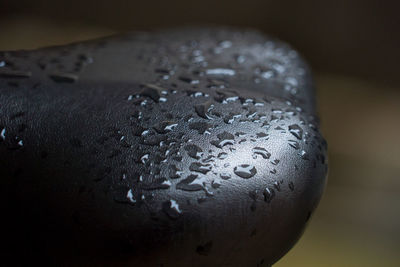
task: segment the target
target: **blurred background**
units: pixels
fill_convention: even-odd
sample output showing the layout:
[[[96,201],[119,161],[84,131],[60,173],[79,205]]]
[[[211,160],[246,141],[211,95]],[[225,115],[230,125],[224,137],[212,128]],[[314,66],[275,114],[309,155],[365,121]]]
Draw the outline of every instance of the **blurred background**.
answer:
[[[328,186],[320,204],[304,235],[294,248],[274,266],[400,266],[400,56],[400,2],[395,0],[308,0],[298,1],[282,0],[278,1],[266,0],[203,0],[199,1],[171,0],[136,1],[130,0],[0,0],[0,50],[28,49],[83,40],[133,30],[150,30],[180,25],[217,24],[256,28],[290,43],[302,53],[313,68],[317,85],[318,102],[323,132],[329,144],[330,168]]]

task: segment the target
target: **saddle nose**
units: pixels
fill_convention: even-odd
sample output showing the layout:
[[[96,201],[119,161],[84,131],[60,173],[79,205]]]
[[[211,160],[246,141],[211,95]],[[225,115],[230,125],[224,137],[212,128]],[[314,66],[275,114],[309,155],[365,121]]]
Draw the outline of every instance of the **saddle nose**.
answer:
[[[323,193],[327,174],[326,143],[318,129],[318,120],[315,113],[314,86],[309,68],[300,55],[287,44],[254,31],[223,28],[183,28],[150,33],[134,33],[81,43],[35,50],[0,53],[0,122],[1,196],[5,219],[2,230],[7,246],[4,259],[11,264],[33,262],[56,264],[62,262],[70,265],[155,266],[269,266],[283,256],[297,241]]]

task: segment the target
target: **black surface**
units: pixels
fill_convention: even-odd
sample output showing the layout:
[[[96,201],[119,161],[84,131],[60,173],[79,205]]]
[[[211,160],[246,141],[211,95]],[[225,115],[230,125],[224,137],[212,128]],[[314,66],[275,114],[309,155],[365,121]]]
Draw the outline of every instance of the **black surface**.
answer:
[[[10,265],[38,262],[47,264],[84,265],[92,262],[99,265],[166,266],[268,266],[284,255],[298,239],[320,198],[324,187],[327,167],[325,142],[319,132],[315,114],[313,85],[309,69],[297,53],[287,45],[252,31],[221,29],[185,29],[151,33],[137,33],[79,44],[38,50],[0,53],[0,155],[1,191],[3,211],[4,261]]]

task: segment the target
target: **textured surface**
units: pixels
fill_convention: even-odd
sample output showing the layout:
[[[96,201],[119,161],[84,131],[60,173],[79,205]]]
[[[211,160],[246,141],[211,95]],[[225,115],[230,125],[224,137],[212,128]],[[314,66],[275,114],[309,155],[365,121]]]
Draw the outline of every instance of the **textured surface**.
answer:
[[[229,30],[209,30],[197,29],[150,34],[135,34],[76,45],[25,52],[2,53],[0,58],[1,116],[0,120],[1,140],[0,146],[2,166],[4,195],[16,205],[11,210],[18,222],[29,220],[38,233],[28,241],[40,245],[35,254],[39,258],[50,250],[64,258],[63,252],[72,247],[81,256],[80,260],[173,266],[189,264],[227,266],[256,266],[263,263],[268,265],[280,258],[296,241],[322,193],[326,171],[325,144],[318,131],[318,124],[314,116],[313,86],[308,69],[296,52],[286,45],[253,32],[236,32]],[[27,233],[32,233],[30,226],[24,226]],[[26,207],[27,200],[35,202]]]

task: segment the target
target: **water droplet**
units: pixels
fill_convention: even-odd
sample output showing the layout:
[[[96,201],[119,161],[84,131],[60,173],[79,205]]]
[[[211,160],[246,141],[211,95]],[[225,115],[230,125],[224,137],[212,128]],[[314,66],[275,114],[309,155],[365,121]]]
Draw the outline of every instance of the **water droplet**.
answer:
[[[203,150],[199,147],[193,144],[190,144],[185,146],[185,149],[190,157],[191,157],[198,160],[199,159],[203,156]]]
[[[246,61],[246,57],[242,55],[237,55],[235,58],[236,62],[239,64],[241,64],[245,62]]]
[[[171,199],[170,202],[171,203],[170,207],[175,210],[179,213],[183,213],[182,212],[180,209],[178,204],[175,200]]]
[[[158,178],[152,181],[146,181],[145,183],[141,184],[141,189],[146,190],[164,189],[168,189],[172,185],[171,181],[170,181],[165,178]],[[151,178],[147,179],[150,180],[151,180]]]
[[[1,140],[5,140],[6,136],[5,137],[6,130],[7,129],[3,128],[0,133],[0,137],[3,139]]]
[[[142,106],[146,106],[148,104],[148,100],[146,99],[144,99],[144,100],[140,102],[141,107]]]
[[[227,81],[220,79],[209,79],[209,84],[206,86],[209,88],[221,88],[219,89],[229,87],[229,83]]]
[[[245,136],[247,134],[243,132],[236,132],[235,135],[239,137],[241,136]]]
[[[296,78],[292,77],[287,77],[285,80],[285,82],[292,86],[296,87],[297,85],[298,87],[298,82]]]
[[[264,201],[268,203],[273,199],[275,195],[275,191],[274,190],[267,187],[267,188],[264,189],[263,193],[264,197]]]
[[[198,178],[198,175],[192,174],[186,178],[178,183],[176,186],[177,189],[188,191],[198,191],[203,189],[204,187],[203,183],[205,182],[204,179],[205,178]]]
[[[307,152],[303,150],[301,150],[300,155],[303,160],[309,160],[309,157]]]
[[[222,160],[227,158],[228,154],[224,152],[222,152],[218,154],[218,158]]]
[[[273,185],[277,191],[280,191],[281,187],[280,189],[280,183],[277,181],[276,180],[273,184]]]
[[[156,102],[159,102],[159,100],[163,91],[165,91],[165,89],[161,87],[154,84],[144,84],[141,92],[140,95],[149,97]]]
[[[274,76],[274,72],[270,70],[268,71],[266,71],[261,73],[261,77],[268,80],[269,79],[273,77]]]
[[[272,112],[276,114],[281,114],[284,112],[280,109],[272,109]]]
[[[211,184],[211,186],[215,189],[219,188],[221,185],[221,183],[219,181],[215,180],[213,180]]]
[[[146,133],[141,141],[142,144],[154,146],[158,145],[167,139],[168,138],[164,135],[146,135]]]
[[[235,119],[237,119],[241,117],[241,115],[239,114],[235,115],[237,114],[230,113],[229,115],[225,116],[224,121],[224,122],[228,124],[232,124],[233,123]]]
[[[189,170],[192,171],[198,172],[203,174],[207,174],[210,170],[211,172],[212,166],[209,164],[202,164],[197,162],[193,162],[189,167]]]
[[[232,97],[228,97],[223,100],[222,103],[225,104],[236,101],[239,99],[239,96],[230,96]]]
[[[198,115],[199,116],[206,119],[213,119],[208,114],[213,108],[214,106],[211,101],[212,100],[209,100],[201,104],[195,105],[195,110]]]
[[[214,157],[216,156],[210,155],[208,156],[204,159],[201,161],[205,163],[212,162],[214,161]]]
[[[132,189],[128,189],[130,190],[128,191],[126,197],[130,203],[135,204],[136,202],[136,198],[135,200],[133,194]]]
[[[231,178],[231,175],[228,173],[221,173],[220,176],[222,179],[227,180]]]
[[[148,130],[144,130],[141,134],[141,136],[147,136],[145,135],[149,134],[150,131]]]
[[[232,46],[232,42],[228,40],[225,40],[219,43],[219,47],[224,48],[230,48]]]
[[[256,134],[257,138],[260,138],[268,136],[267,134],[263,132],[260,132]]]
[[[276,159],[270,162],[274,165],[278,165],[280,161],[281,160]]]
[[[163,134],[164,134],[173,130],[178,126],[178,124],[174,122],[170,121],[164,121],[160,123],[153,127],[158,133]]]
[[[195,80],[187,77],[180,76],[179,79],[180,80],[187,83],[192,84],[199,84],[199,80]]]
[[[210,143],[219,148],[221,148],[227,145],[233,145],[234,143],[234,135],[225,131],[224,132],[217,135],[217,136],[219,140],[214,140]]]
[[[169,165],[169,177],[172,179],[176,179],[181,177],[181,175],[183,172],[179,170],[176,166],[177,165],[171,164],[173,165]]]
[[[293,135],[298,139],[301,140],[303,135],[303,131],[301,127],[299,125],[295,124],[288,126],[289,130],[289,132]]]
[[[246,164],[241,164],[243,165],[236,166],[234,169],[234,173],[240,177],[246,179],[248,179],[254,176],[257,172],[256,168],[254,166]]]
[[[260,147],[254,147],[253,149],[253,153],[256,154],[260,155],[265,159],[269,159],[271,155],[272,154],[265,149]]]
[[[189,124],[189,128],[192,129],[197,130],[199,134],[204,134],[211,126],[211,125],[205,122],[194,122]]]
[[[300,146],[298,142],[294,140],[290,140],[288,141],[290,146],[297,150],[300,149]]]
[[[167,215],[169,217],[172,219],[178,219],[179,217],[182,213],[178,204],[175,200],[171,199],[172,200],[167,201],[162,204],[162,209]]]
[[[146,154],[142,156],[141,159],[140,159],[143,164],[144,164],[148,161],[149,157],[149,154]]]
[[[207,75],[222,75],[233,76],[237,73],[235,71],[231,69],[220,68],[217,68],[213,69],[207,69],[206,72]]]

